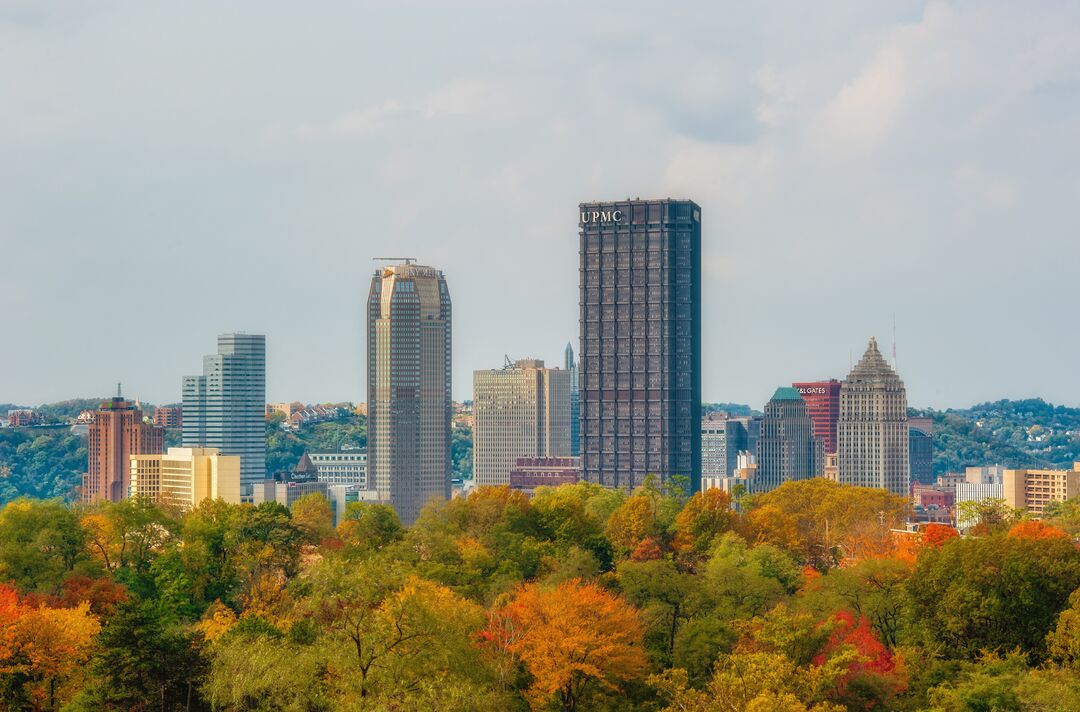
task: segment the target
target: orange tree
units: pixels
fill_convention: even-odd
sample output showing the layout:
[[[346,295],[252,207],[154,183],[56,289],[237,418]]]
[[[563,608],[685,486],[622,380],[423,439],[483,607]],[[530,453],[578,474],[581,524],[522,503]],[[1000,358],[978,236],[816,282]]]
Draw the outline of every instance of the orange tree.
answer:
[[[509,602],[491,616],[489,626],[480,636],[520,660],[533,679],[527,696],[534,709],[544,709],[554,699],[563,711],[577,710],[588,697],[602,689],[617,690],[620,683],[640,677],[646,668],[638,611],[619,597],[595,584],[572,580],[551,588],[528,584],[518,589]]]
[[[33,606],[21,601],[13,588],[3,585],[0,590],[0,698],[8,709],[53,709],[71,696],[76,685],[72,684],[89,658],[94,639],[100,628],[97,618],[89,613],[89,604],[83,603],[71,608],[54,608],[43,605]]]

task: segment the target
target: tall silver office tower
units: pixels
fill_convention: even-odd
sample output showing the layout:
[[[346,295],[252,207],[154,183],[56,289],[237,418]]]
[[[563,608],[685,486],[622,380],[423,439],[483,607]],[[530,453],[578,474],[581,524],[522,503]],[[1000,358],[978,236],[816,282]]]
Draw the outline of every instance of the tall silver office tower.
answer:
[[[664,199],[581,204],[579,208],[580,252],[582,476],[588,481],[628,489],[640,485],[647,475],[688,477],[694,492],[700,488],[701,452],[701,212],[693,201]]]
[[[381,499],[391,504],[404,524],[414,523],[422,507],[433,498],[445,499],[450,497],[451,341],[451,301],[442,271],[408,262],[377,270],[372,279],[367,306],[368,374],[368,487],[376,490]]]
[[[837,431],[838,443],[838,479],[843,484],[882,488],[905,497],[910,496],[909,443],[906,390],[903,382],[879,352],[876,339],[872,337],[865,353],[841,385]]]
[[[564,368],[568,372],[570,381],[569,403],[570,411],[570,449],[569,454],[573,456],[580,456],[580,389],[578,365],[571,344],[567,343],[564,353]]]
[[[265,429],[266,377],[265,335],[232,333],[219,335],[217,353],[203,357],[203,375],[183,377],[182,394],[183,423],[182,440],[184,447],[215,447],[224,455],[240,455],[241,497],[249,498],[255,483],[266,479],[266,433]]]

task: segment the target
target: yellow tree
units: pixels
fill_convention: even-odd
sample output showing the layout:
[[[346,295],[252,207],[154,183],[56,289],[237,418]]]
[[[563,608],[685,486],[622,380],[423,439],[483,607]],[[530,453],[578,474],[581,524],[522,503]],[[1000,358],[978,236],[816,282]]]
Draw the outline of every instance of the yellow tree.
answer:
[[[608,517],[605,533],[612,545],[625,556],[631,552],[647,537],[657,534],[655,503],[652,498],[643,494],[636,494],[629,498]]]
[[[715,537],[720,534],[733,529],[736,522],[736,513],[731,509],[732,499],[728,493],[716,488],[711,488],[694,494],[676,516],[674,525],[675,535],[672,546],[675,551],[687,558],[693,558],[705,555],[710,548]]]
[[[482,637],[504,645],[506,650],[520,659],[533,678],[529,693],[530,701],[535,709],[544,708],[554,697],[565,712],[576,710],[585,696],[596,688],[617,690],[619,683],[639,677],[647,664],[642,647],[642,634],[638,611],[619,597],[595,584],[572,580],[551,588],[528,584],[519,589],[508,604],[499,611]]]
[[[334,520],[333,511],[326,497],[316,491],[301,497],[294,502],[291,508],[292,521],[300,528],[308,542],[318,544],[335,537]]]
[[[904,523],[908,509],[907,499],[881,489],[847,486],[822,478],[788,482],[769,492],[755,496],[750,500],[748,516],[750,528],[758,540],[786,548],[804,563],[823,570],[840,564],[893,553],[896,546],[890,530]]]

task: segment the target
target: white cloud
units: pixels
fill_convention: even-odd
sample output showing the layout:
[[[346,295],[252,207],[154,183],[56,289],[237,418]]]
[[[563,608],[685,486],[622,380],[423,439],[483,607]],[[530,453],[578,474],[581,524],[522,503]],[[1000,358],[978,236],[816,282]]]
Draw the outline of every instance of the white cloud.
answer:
[[[473,117],[488,121],[507,119],[511,114],[512,106],[509,100],[490,81],[476,77],[462,77],[450,82],[430,93],[424,102],[426,119],[436,119],[447,117]]]

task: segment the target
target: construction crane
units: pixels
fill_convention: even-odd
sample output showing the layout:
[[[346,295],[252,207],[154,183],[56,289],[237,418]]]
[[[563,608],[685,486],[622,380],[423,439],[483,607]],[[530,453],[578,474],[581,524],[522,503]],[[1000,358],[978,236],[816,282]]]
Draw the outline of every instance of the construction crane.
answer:
[[[372,259],[372,261],[401,262],[408,265],[413,263],[417,261],[415,257],[377,257]]]

